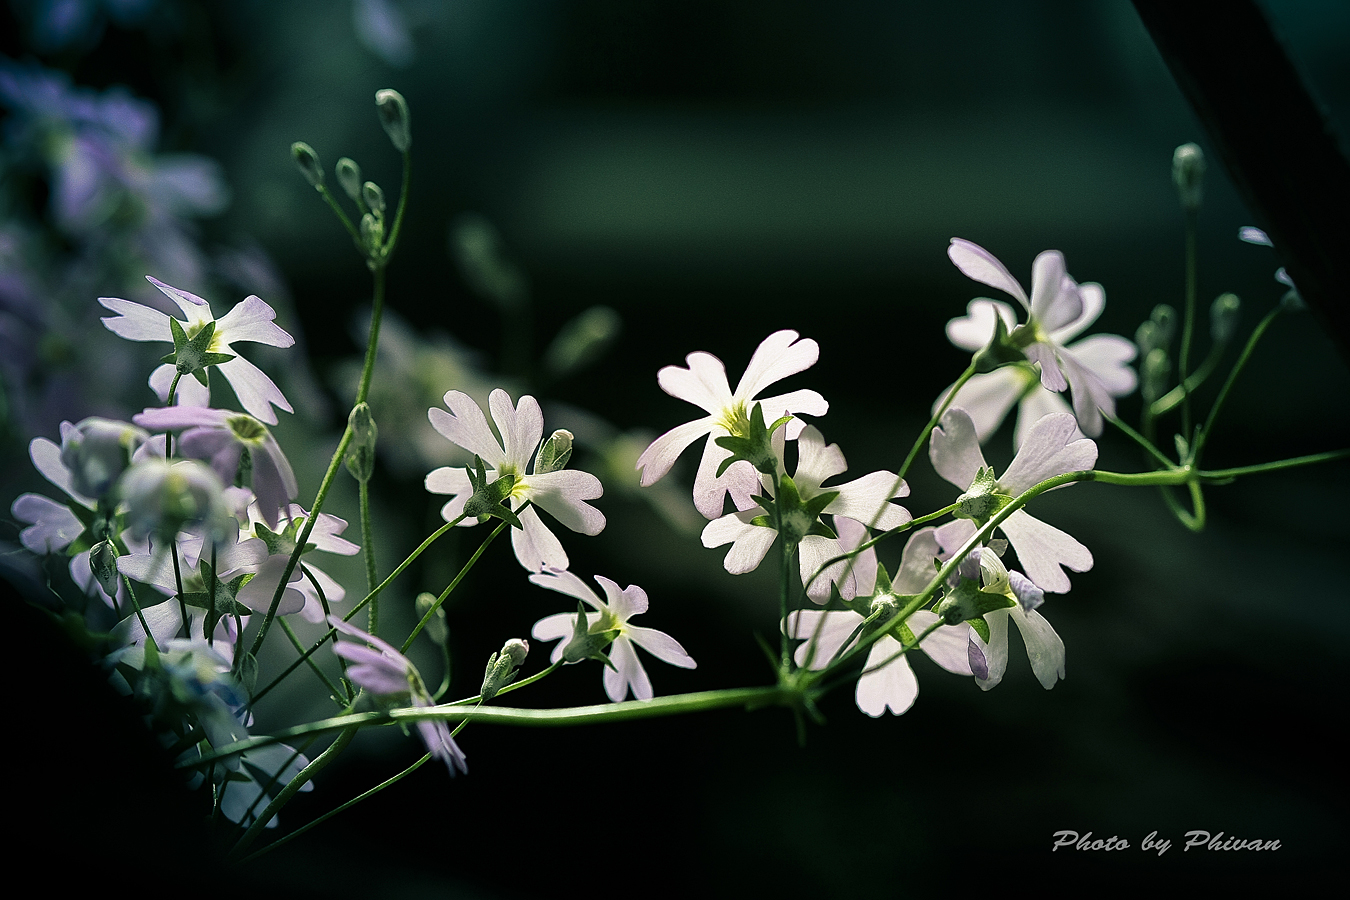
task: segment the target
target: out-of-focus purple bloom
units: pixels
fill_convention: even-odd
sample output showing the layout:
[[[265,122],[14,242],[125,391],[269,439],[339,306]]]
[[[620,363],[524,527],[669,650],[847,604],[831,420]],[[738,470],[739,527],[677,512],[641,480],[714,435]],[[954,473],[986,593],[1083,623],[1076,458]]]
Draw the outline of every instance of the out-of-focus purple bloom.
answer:
[[[405,68],[413,61],[415,50],[412,38],[402,11],[390,0],[353,0],[353,24],[358,41],[366,48],[390,65],[399,68]]]
[[[130,463],[132,455],[150,437],[145,431],[128,423],[91,416],[63,433],[61,461],[70,472],[73,485],[79,493],[92,497],[101,497],[106,494]]]
[[[192,406],[173,406],[147,409],[133,417],[134,423],[156,431],[183,430],[176,447],[185,457],[207,460],[224,485],[235,481],[244,451],[249,453],[252,486],[261,513],[271,528],[276,529],[281,509],[298,494],[298,486],[291,466],[269,429],[252,416],[232,411]]]
[[[334,642],[334,653],[354,664],[347,668],[346,675],[355,684],[375,695],[396,702],[409,702],[414,707],[422,708],[432,706],[433,702],[416,668],[408,658],[385,641],[367,633],[335,616],[329,616],[328,623],[342,633],[366,642],[369,646],[351,642]],[[445,721],[437,719],[417,721],[417,728],[430,754],[444,761],[453,777],[456,769],[467,774],[466,756],[455,742]]]

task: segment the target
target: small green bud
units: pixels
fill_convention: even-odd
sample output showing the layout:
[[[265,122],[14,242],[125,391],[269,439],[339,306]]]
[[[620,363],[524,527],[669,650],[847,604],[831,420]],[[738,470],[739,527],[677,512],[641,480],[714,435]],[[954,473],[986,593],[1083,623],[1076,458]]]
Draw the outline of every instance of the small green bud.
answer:
[[[448,626],[446,622],[446,614],[443,607],[436,605],[438,598],[433,593],[423,592],[416,597],[415,606],[419,620],[426,617],[427,613],[434,607],[436,611],[428,621],[424,631],[437,646],[444,646],[448,638]]]
[[[118,585],[118,572],[116,563],[117,555],[116,549],[110,541],[104,539],[91,548],[89,559],[90,568],[92,573],[102,589],[109,598],[116,598]]]
[[[524,661],[528,653],[528,643],[519,639],[513,639],[506,642],[501,652],[492,654],[486,666],[485,675],[480,691],[481,700],[486,703],[513,681],[517,670]]]
[[[504,657],[508,657],[517,669],[523,664],[527,657],[529,652],[529,647],[528,642],[522,639],[510,639],[504,645],[501,652]]]
[[[410,115],[406,101],[400,93],[391,89],[383,89],[376,92],[377,109],[381,123],[396,149],[403,153],[409,149],[411,141],[410,130]]]
[[[1225,293],[1217,297],[1210,309],[1211,338],[1214,342],[1222,344],[1230,341],[1236,332],[1240,311],[1240,301],[1236,294],[1230,293]]]
[[[545,474],[563,469],[571,456],[573,444],[573,436],[571,432],[559,429],[555,431],[541,446],[536,456],[533,468],[534,475]]]
[[[362,402],[354,407],[349,415],[349,426],[352,431],[352,439],[348,446],[344,461],[349,471],[358,482],[363,483],[367,482],[373,473],[378,435],[378,429],[374,421],[367,403]]]
[[[338,160],[335,168],[337,180],[347,195],[358,204],[362,203],[361,191],[362,185],[361,171],[359,165],[353,160],[347,157],[343,157]]]
[[[383,245],[384,233],[383,220],[368,212],[362,216],[360,223],[360,231],[363,244],[367,251],[373,255],[379,253]]]
[[[1175,334],[1177,315],[1174,308],[1166,304],[1158,304],[1151,313],[1149,320],[1155,324],[1160,342],[1157,346],[1169,348]]]
[[[324,173],[316,152],[305,142],[294,142],[291,147],[291,154],[301,173],[310,184],[317,189],[322,188],[325,183]]]
[[[1166,350],[1161,347],[1155,347],[1145,355],[1141,369],[1141,393],[1145,402],[1152,403],[1167,392],[1171,376],[1172,366]]]
[[[382,217],[386,209],[386,199],[383,191],[376,183],[368,181],[362,185],[361,192],[363,202],[370,211],[378,217]]]
[[[1174,183],[1178,191],[1183,208],[1189,211],[1197,211],[1201,204],[1203,192],[1203,178],[1206,166],[1204,154],[1200,147],[1192,142],[1177,147],[1174,153],[1172,175]]]

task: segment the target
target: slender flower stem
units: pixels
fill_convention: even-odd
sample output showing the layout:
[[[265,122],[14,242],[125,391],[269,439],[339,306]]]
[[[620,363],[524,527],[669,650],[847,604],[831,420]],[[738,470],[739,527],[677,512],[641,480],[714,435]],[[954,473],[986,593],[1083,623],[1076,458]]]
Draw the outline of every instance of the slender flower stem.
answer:
[[[427,611],[412,631],[402,646],[401,651],[406,653],[414,640],[426,626],[432,617],[445,601],[495,538],[508,524],[504,519],[489,535],[470,558],[436,601]]]
[[[1269,472],[1350,458],[1350,449],[1342,449],[1266,463],[1228,469],[1212,470],[1200,473],[1206,478],[1215,483],[1222,483],[1227,480],[1242,476]]]
[[[1189,358],[1193,337],[1197,300],[1197,230],[1198,210],[1188,208],[1185,215],[1186,241],[1185,304],[1182,335],[1178,358],[1178,380],[1183,393],[1182,400],[1182,431],[1187,440],[1191,440],[1191,420],[1189,376]]]
[[[1104,416],[1107,422],[1115,426],[1133,440],[1148,454],[1165,468],[1172,468],[1176,465],[1155,446],[1153,442],[1146,438],[1122,420],[1112,416]]]
[[[283,630],[295,648],[301,655],[301,659],[306,662],[315,674],[324,684],[335,698],[343,698],[344,694],[313,661],[309,653],[307,653],[301,642],[288,622],[283,618],[280,623]]]
[[[352,799],[240,860],[240,864],[245,864],[268,852],[285,844],[360,802],[391,786],[418,769],[432,758],[428,752],[410,766],[392,777]]]
[[[368,593],[373,592],[378,582],[376,563],[374,551],[374,537],[371,513],[368,480],[360,480],[358,484],[363,549]],[[368,633],[378,636],[378,597],[373,597],[369,605]]]
[[[326,185],[321,184],[316,186],[317,191],[327,203],[354,241],[359,252],[366,254],[360,234],[358,230]]]
[[[1264,316],[1253,331],[1226,379],[1208,414],[1202,431],[1195,439],[1195,458],[1198,462],[1200,451],[1209,437],[1218,413],[1226,400],[1238,376],[1247,363],[1257,344],[1273,322],[1284,310],[1283,303],[1277,305]]]
[[[958,502],[921,517],[913,519],[894,528],[879,534],[850,551],[830,558],[821,565],[812,575],[805,585],[804,590],[808,591],[815,581],[821,575],[831,566],[841,561],[854,559],[860,553],[875,546],[884,539],[943,517],[955,511],[960,506]]]
[[[1181,402],[1187,394],[1192,393],[1212,374],[1222,356],[1227,343],[1215,343],[1198,369],[1190,375],[1184,384],[1178,384],[1164,395],[1145,407],[1150,416],[1160,416],[1174,408]]]

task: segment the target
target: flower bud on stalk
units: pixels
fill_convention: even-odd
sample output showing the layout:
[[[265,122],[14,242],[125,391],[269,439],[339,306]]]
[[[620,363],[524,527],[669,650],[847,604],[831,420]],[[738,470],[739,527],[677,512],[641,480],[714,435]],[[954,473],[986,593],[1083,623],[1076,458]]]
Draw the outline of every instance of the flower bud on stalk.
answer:
[[[563,469],[571,456],[574,437],[570,431],[559,429],[554,432],[538,451],[532,472],[537,475],[549,473]]]
[[[363,203],[361,194],[362,184],[361,171],[359,165],[353,160],[347,157],[343,157],[338,160],[335,168],[337,180],[351,200],[359,205]]]
[[[1171,374],[1172,366],[1166,351],[1160,346],[1149,351],[1144,358],[1141,374],[1141,394],[1146,403],[1152,403],[1167,392]]]
[[[1198,210],[1201,204],[1203,193],[1203,178],[1206,166],[1204,154],[1200,147],[1193,143],[1187,143],[1176,148],[1173,161],[1173,180],[1178,190],[1183,208],[1190,212]]]
[[[446,623],[446,615],[443,607],[436,607],[436,612],[426,625],[425,632],[437,646],[444,646],[448,639],[448,627]],[[416,599],[415,604],[419,621],[435,606],[437,599],[435,595],[428,592],[422,592]]]
[[[391,89],[383,89],[376,92],[377,108],[381,123],[396,149],[405,153],[411,144],[409,111],[405,100],[399,92]]]
[[[349,425],[352,431],[352,438],[344,461],[349,471],[358,482],[363,483],[367,482],[373,473],[378,430],[370,411],[368,404],[363,402],[355,406],[349,416]]]
[[[98,543],[91,548],[89,559],[90,568],[92,573],[102,589],[109,598],[116,599],[118,587],[117,552],[110,541],[105,540]]]
[[[1233,337],[1236,331],[1240,312],[1240,301],[1236,294],[1225,293],[1216,298],[1210,309],[1211,337],[1214,343],[1223,344],[1229,342]]]
[[[311,146],[304,142],[294,142],[291,147],[291,154],[301,173],[310,184],[317,190],[322,188],[325,183],[325,176],[317,155]]]
[[[367,181],[362,185],[361,192],[362,200],[371,213],[378,217],[383,217],[386,210],[386,201],[384,193],[380,187],[374,182]]]
[[[517,669],[522,665],[528,654],[528,643],[520,639],[510,639],[503,647],[500,653],[493,653],[488,662],[480,693],[483,702],[487,702],[513,681]]]

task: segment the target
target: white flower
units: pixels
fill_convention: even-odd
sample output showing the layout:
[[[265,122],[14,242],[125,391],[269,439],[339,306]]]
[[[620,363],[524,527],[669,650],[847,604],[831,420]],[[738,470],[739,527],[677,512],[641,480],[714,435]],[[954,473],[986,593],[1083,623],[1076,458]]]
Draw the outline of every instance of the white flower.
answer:
[[[148,280],[182,310],[186,318],[179,321],[189,339],[210,321],[216,324],[208,351],[233,354],[234,358],[216,366],[232,386],[244,410],[265,423],[274,425],[278,422],[273,406],[292,413],[292,407],[269,377],[232,348],[232,342],[251,341],[284,348],[294,345],[294,339],[274,323],[275,310],[252,294],[217,321],[205,299],[146,276]],[[136,341],[173,341],[168,314],[137,303],[117,298],[99,298],[99,303],[119,315],[101,319],[108,329],[123,338]],[[179,379],[177,394],[180,403],[191,406],[209,406],[209,391],[190,376]],[[162,401],[169,403],[168,392],[175,373],[174,365],[165,363],[151,374],[149,384]]]
[[[717,469],[732,453],[714,443],[717,437],[744,434],[751,406],[760,403],[766,425],[785,415],[801,413],[819,417],[828,411],[828,403],[815,391],[801,390],[762,399],[757,396],[767,386],[809,367],[817,361],[820,349],[814,340],[799,339],[796,331],[784,330],[772,334],[758,346],[734,393],[730,390],[723,363],[713,355],[699,351],[686,356],[687,368],[667,366],[658,371],[658,383],[668,394],[697,405],[709,415],[676,427],[655,440],[637,460],[643,486],[651,485],[666,474],[682,451],[701,436],[708,435],[693,487],[695,505],[705,518],[714,519],[722,515],[725,495],[729,490],[738,509],[749,506],[749,496],[759,487],[754,468],[747,462],[739,460],[718,477]],[[788,437],[795,438],[803,427],[801,421],[788,423]]]
[[[1052,414],[1033,424],[1011,465],[992,487],[993,496],[1014,497],[1044,480],[1065,473],[1091,469],[1097,459],[1097,446],[1089,439],[1075,439],[1077,432],[1073,416],[1066,414]],[[1016,510],[999,526],[1015,550],[1030,580],[1048,592],[1068,592],[1071,582],[1060,566],[1080,572],[1089,570],[1094,562],[1090,551],[1073,537],[1030,516],[1024,509]],[[971,417],[961,408],[948,409],[931,437],[930,456],[935,469],[944,478],[965,492],[974,486],[980,471],[987,468]],[[944,527],[944,535],[952,532],[954,540],[964,541],[978,529],[974,522],[963,519]]]
[[[890,633],[872,644],[854,695],[860,711],[877,718],[889,709],[895,715],[903,714],[915,703],[919,685],[905,654],[891,659],[904,645]],[[794,653],[797,664],[821,670],[842,650],[856,643],[858,629],[865,617],[853,611],[802,610],[791,614],[785,628],[790,637],[805,641]],[[896,602],[896,595],[920,593],[934,574],[933,560],[941,555],[931,527],[914,532],[904,550],[901,565],[888,594],[876,595],[877,560],[873,548],[858,553],[854,564],[859,596],[874,596],[882,602]],[[940,627],[920,643],[919,648],[946,670],[961,675],[972,675],[968,649],[971,628],[965,624]],[[939,616],[928,610],[918,610],[893,631],[909,642],[936,622]],[[841,545],[852,551],[866,539],[866,531],[860,524],[845,519],[836,519]]]
[[[516,478],[509,500],[512,510],[529,500],[531,506],[518,514],[523,528],[511,528],[513,546],[519,563],[534,573],[549,567],[565,569],[569,560],[559,541],[539,518],[536,509],[543,509],[569,529],[594,537],[605,527],[605,515],[584,501],[600,498],[604,490],[599,480],[589,473],[565,469],[543,473],[526,471],[543,434],[543,417],[538,402],[532,396],[523,395],[515,408],[506,390],[495,389],[488,400],[492,415],[501,435],[501,442],[491,431],[481,409],[471,397],[459,391],[448,391],[443,398],[450,412],[435,407],[428,411],[432,426],[453,443],[480,457],[487,469],[489,483],[509,474]],[[441,467],[429,473],[424,481],[428,492],[453,495],[443,507],[442,516],[450,522],[460,515],[474,491],[465,468]],[[461,525],[472,526],[478,522],[470,516]]]
[[[696,663],[675,639],[658,630],[630,625],[629,618],[648,611],[648,597],[640,587],[631,585],[621,591],[615,582],[602,576],[594,576],[606,594],[607,602],[603,601],[577,576],[568,571],[552,569],[530,575],[531,583],[577,598],[595,608],[598,612],[586,614],[590,632],[617,630],[608,654],[614,668],[604,667],[603,680],[606,693],[613,702],[623,701],[630,690],[637,700],[650,700],[653,695],[652,685],[634,648],[638,646],[665,662],[683,668],[696,668]],[[578,613],[560,613],[540,619],[531,631],[535,640],[548,641],[561,639],[552,652],[551,661],[555,663],[561,659],[568,640],[573,634]]]
[[[889,503],[890,499],[908,495],[909,488],[894,472],[878,471],[840,485],[822,486],[824,480],[843,473],[848,466],[837,444],[826,445],[819,430],[809,424],[800,432],[798,465],[793,480],[801,500],[806,502],[825,493],[837,491],[839,495],[821,510],[834,516],[837,524],[843,517],[884,530],[898,527],[913,518],[903,507]],[[765,557],[777,534],[762,509],[754,507],[714,519],[704,528],[701,538],[704,546],[710,548],[733,543],[725,559],[724,566],[730,574],[743,574],[755,569]],[[804,584],[825,561],[841,553],[839,541],[822,535],[806,534],[798,546],[799,566]],[[823,603],[829,599],[831,582],[839,583],[847,564],[842,561],[832,566],[808,587],[808,594],[814,602]],[[855,596],[855,588],[851,576],[838,586],[845,599]],[[773,437],[782,476],[783,437],[780,430]],[[772,495],[772,480],[764,475],[762,489],[766,495]]]
[[[1029,320],[1013,334],[1013,342],[1023,347],[1029,361],[1040,364],[1040,392],[1023,367],[1010,366],[972,377],[959,393],[956,402],[971,412],[981,441],[990,435],[1016,401],[1023,403],[1015,441],[1019,447],[1028,427],[1043,415],[1069,409],[1056,395],[1070,387],[1079,425],[1088,436],[1100,435],[1103,412],[1114,416],[1114,397],[1132,392],[1138,379],[1127,364],[1137,354],[1133,343],[1117,335],[1093,335],[1066,348],[1065,343],[1095,322],[1105,304],[1103,288],[1095,283],[1078,284],[1066,273],[1063,256],[1057,251],[1044,251],[1034,261],[1031,299],[995,256],[970,241],[953,237],[947,254],[961,271],[974,280],[1001,289],[1017,299],[1029,313]],[[1001,302],[980,298],[969,303],[967,316],[951,320],[946,328],[949,339],[957,346],[975,352],[986,346],[995,333],[996,318],[1002,318],[1009,332],[1017,325],[1013,309]]]

